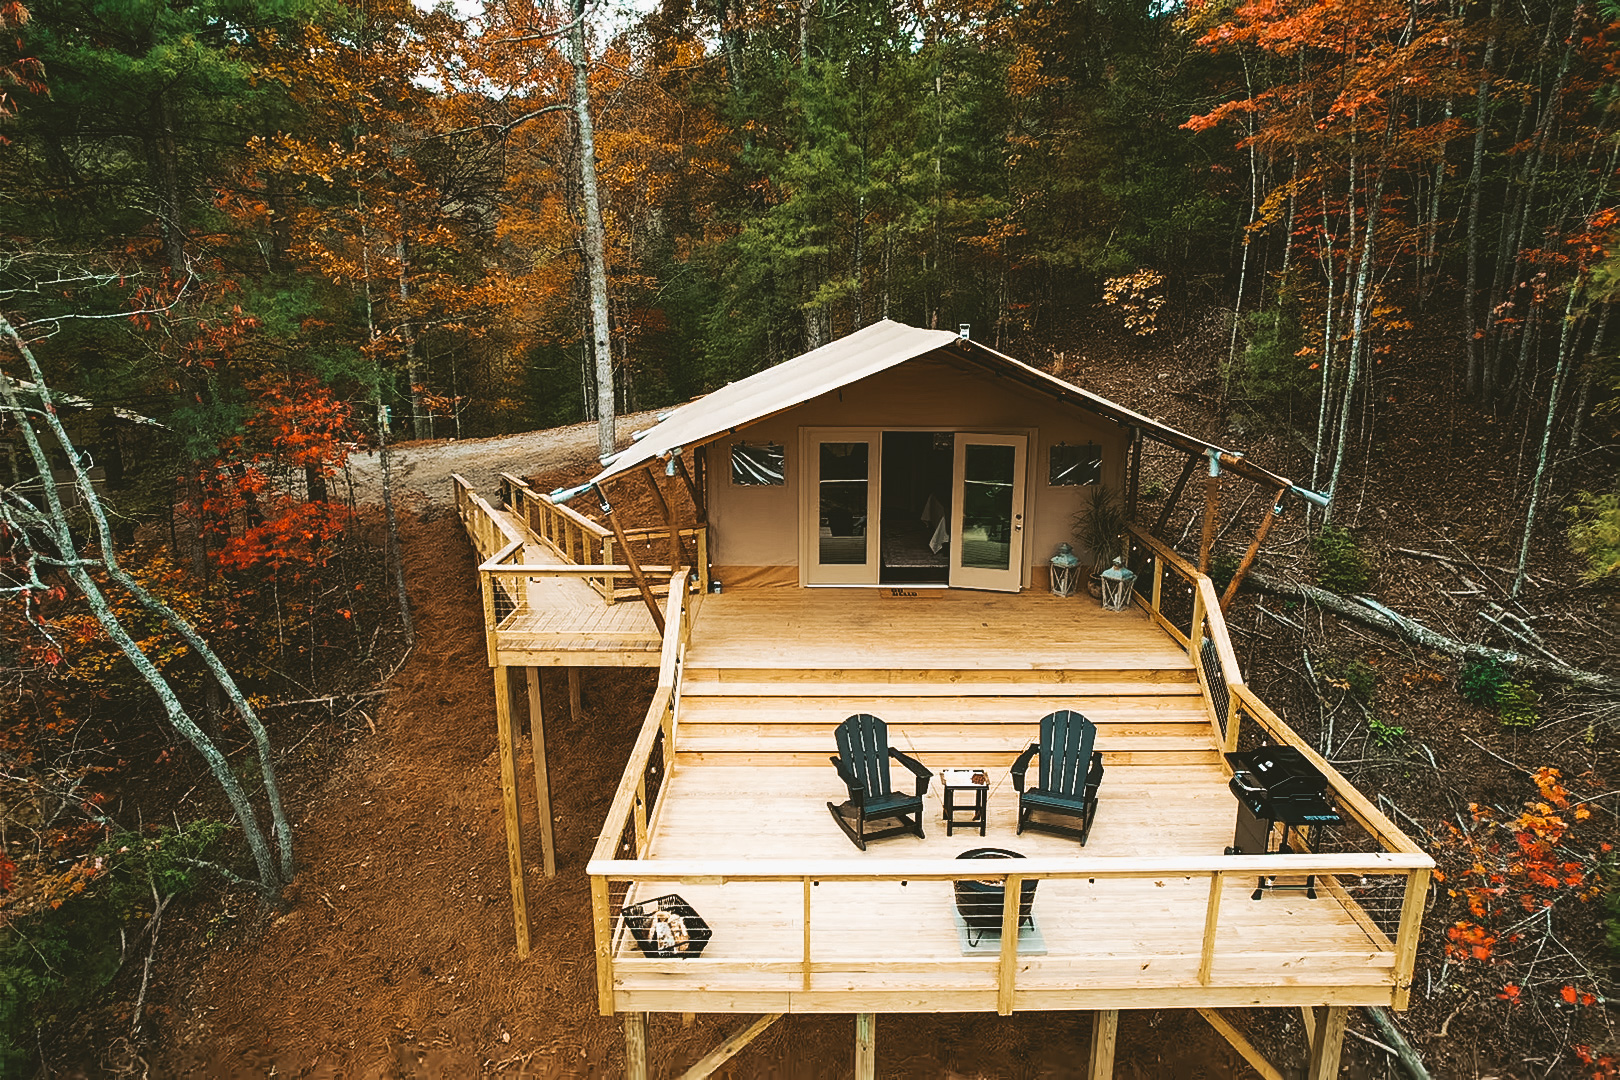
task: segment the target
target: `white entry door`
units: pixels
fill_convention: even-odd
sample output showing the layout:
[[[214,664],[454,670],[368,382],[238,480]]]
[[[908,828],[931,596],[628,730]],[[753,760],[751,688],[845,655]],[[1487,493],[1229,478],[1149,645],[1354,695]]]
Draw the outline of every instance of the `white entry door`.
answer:
[[[805,525],[801,551],[806,585],[876,585],[879,579],[879,532],[881,431],[869,429],[844,430],[808,429],[804,433],[803,474],[806,479],[801,520]]]
[[[952,529],[949,581],[950,586],[1018,592],[1022,583],[1027,436],[960,434],[955,435],[953,476]]]

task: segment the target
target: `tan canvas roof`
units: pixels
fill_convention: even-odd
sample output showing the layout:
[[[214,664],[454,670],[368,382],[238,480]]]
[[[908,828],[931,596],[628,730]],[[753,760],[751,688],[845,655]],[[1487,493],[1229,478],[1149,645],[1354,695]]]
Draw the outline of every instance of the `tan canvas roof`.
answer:
[[[679,408],[607,462],[592,484],[666,457],[676,449],[690,449],[809,400],[942,348],[952,360],[969,362],[1142,431],[1145,436],[1195,455],[1215,455],[1224,469],[1265,485],[1288,490],[1325,506],[1326,499],[1248,461],[1240,454],[1187,434],[952,332],[920,329],[885,319],[868,327],[713,392]]]
[[[919,329],[884,319],[857,332],[721,388],[680,408],[611,460],[593,482],[598,482],[668,455],[673,449],[697,447],[717,436],[845,386],[951,343],[957,336],[952,332]]]

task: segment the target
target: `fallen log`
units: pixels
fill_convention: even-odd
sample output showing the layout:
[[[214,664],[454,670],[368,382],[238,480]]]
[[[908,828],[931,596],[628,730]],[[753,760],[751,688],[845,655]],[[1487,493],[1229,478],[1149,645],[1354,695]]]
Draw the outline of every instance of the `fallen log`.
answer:
[[[1315,604],[1323,609],[1381,632],[1460,660],[1489,659],[1517,672],[1586,689],[1610,692],[1620,691],[1620,679],[1600,673],[1583,670],[1561,662],[1452,638],[1400,614],[1370,598],[1346,596],[1305,584],[1285,581],[1257,571],[1251,571],[1244,582],[1245,589]]]

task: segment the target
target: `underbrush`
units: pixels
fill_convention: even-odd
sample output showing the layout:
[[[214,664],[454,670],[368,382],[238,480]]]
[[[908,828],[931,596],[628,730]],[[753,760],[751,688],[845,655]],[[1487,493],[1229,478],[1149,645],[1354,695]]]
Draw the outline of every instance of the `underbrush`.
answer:
[[[77,595],[64,591],[35,601],[32,612],[0,607],[0,637],[18,644],[0,688],[10,703],[0,727],[0,836],[0,1077],[23,1074],[41,1039],[93,1004],[118,980],[118,993],[135,997],[140,979],[126,976],[154,926],[156,905],[198,891],[206,882],[255,877],[230,809],[196,751],[177,736],[156,696]],[[302,547],[298,558],[215,570],[202,582],[153,537],[120,553],[141,585],[188,619],[213,647],[269,733],[278,771],[325,741],[311,737],[373,699],[363,696],[397,659],[403,643],[376,522],[350,514],[342,530],[319,549]],[[265,789],[253,737],[200,659],[162,618],[110,582],[101,583],[115,612],[196,723],[225,757],[250,799],[262,806]]]

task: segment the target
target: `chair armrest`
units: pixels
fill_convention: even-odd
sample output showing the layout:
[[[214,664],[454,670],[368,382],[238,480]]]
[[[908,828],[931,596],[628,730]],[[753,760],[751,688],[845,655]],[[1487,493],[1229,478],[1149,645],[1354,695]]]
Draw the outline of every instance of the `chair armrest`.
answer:
[[[1033,758],[1039,751],[1039,744],[1032,743],[1020,754],[1011,767],[1010,772],[1016,790],[1022,792],[1025,788],[1027,770]]]
[[[1087,777],[1085,794],[1088,798],[1094,797],[1099,787],[1104,774],[1104,769],[1101,751],[1093,750]]]
[[[835,754],[828,758],[837,772],[840,779],[846,786],[851,801],[858,805],[863,805],[864,799],[864,787],[846,769],[840,757]]]
[[[917,780],[916,794],[919,798],[926,794],[933,773],[914,758],[890,746],[889,751],[889,756],[902,764],[916,776]]]

